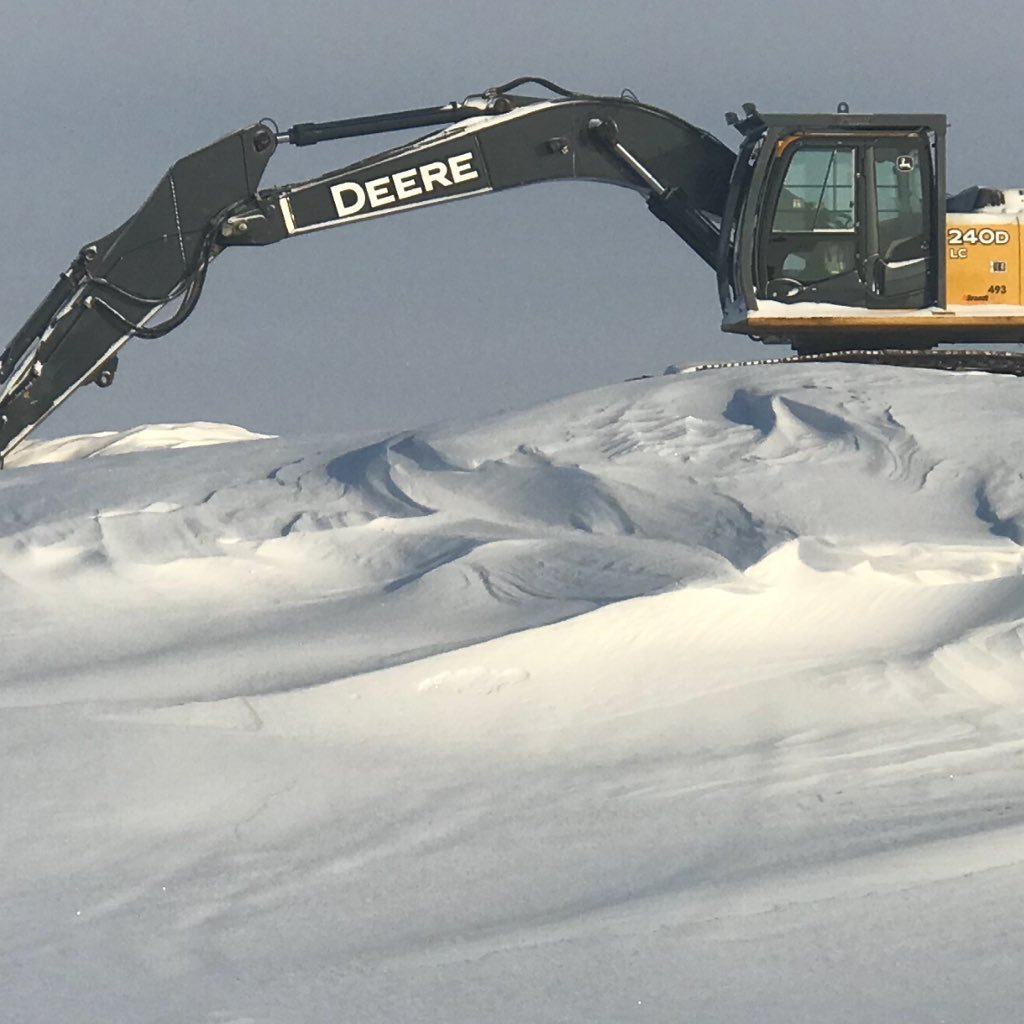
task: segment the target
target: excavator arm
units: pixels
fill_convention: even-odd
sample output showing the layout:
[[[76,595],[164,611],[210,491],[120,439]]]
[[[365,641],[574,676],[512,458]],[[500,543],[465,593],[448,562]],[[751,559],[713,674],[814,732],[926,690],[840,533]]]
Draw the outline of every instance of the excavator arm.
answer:
[[[110,385],[120,349],[131,337],[160,338],[182,323],[196,307],[211,260],[231,246],[269,244],[307,233],[398,212],[545,181],[586,180],[628,187],[645,198],[649,207],[713,268],[719,260],[721,226],[735,155],[721,142],[677,117],[629,97],[607,98],[567,92],[542,79],[520,79],[457,103],[335,122],[298,124],[282,133],[270,121],[253,124],[175,162],[142,207],[115,231],[85,246],[0,357],[0,460],[82,384]],[[260,180],[278,144],[308,145],[360,135],[439,125],[431,134],[306,182],[260,189]],[[555,92],[549,100],[519,95],[512,91],[531,81]],[[175,311],[158,321],[159,314],[170,307]]]

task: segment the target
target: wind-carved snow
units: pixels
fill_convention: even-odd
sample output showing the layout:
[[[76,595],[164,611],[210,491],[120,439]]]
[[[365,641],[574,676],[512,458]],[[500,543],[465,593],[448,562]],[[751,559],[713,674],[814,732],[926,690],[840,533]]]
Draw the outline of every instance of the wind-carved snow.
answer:
[[[356,438],[262,439],[228,428],[184,425],[26,446],[0,478],[0,601],[2,625],[0,984],[10,1019],[80,1021],[579,1021],[1016,1020],[1021,995],[1024,720],[1023,393],[1016,379],[854,366],[746,367],[627,383],[476,422]]]
[[[111,431],[95,434],[70,436],[53,440],[31,440],[24,443],[8,458],[6,464],[9,468],[75,460],[100,456],[128,454],[155,449],[187,448],[262,439],[268,436],[227,424],[192,423],[149,425],[122,432]]]

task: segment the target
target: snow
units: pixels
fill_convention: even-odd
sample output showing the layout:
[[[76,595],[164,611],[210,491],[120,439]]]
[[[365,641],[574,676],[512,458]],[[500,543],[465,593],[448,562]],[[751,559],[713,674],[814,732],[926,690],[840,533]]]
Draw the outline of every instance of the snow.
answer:
[[[925,321],[938,317],[954,315],[960,317],[971,316],[1002,317],[1011,318],[1024,316],[1024,305],[1001,303],[988,307],[958,303],[948,303],[941,307],[935,306],[924,309],[888,309],[881,314],[879,310],[866,307],[855,307],[822,302],[801,302],[796,305],[775,300],[757,299],[757,309],[748,311],[737,303],[726,312],[726,323],[738,323],[759,318],[783,318],[804,319],[844,317],[868,320],[882,316],[887,321],[902,319],[906,320]],[[897,267],[904,264],[894,263],[890,267]]]
[[[132,453],[156,448],[165,449],[204,446],[246,440],[266,439],[267,435],[259,434],[231,425],[200,422],[185,424],[167,424],[149,425],[122,432],[110,431],[85,435],[76,435],[50,440],[32,440],[24,442],[9,457],[6,464],[10,468],[76,460],[100,456]]]
[[[262,438],[236,428],[194,423],[25,445],[0,476],[0,601],[3,641],[0,730],[0,986],[4,1020],[76,1022],[586,1022],[1017,1021],[1022,996],[1024,693],[1024,391],[1014,378],[866,366],[804,365],[737,367],[630,382],[489,419],[358,438]]]
[[[1000,217],[1003,223],[1008,216],[1020,216],[1024,211],[1024,189],[1018,188],[1000,188],[996,190],[1002,193],[1004,201],[1001,205],[981,207],[978,211],[974,211],[970,214],[973,224],[975,215],[979,213],[982,218],[991,217],[993,223]],[[980,223],[987,222],[979,219]]]

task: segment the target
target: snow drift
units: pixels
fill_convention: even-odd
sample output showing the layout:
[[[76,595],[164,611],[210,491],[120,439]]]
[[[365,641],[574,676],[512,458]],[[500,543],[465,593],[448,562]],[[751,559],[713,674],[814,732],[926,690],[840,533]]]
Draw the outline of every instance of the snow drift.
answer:
[[[362,438],[269,439],[206,424],[26,445],[17,468],[0,476],[0,608],[3,612],[0,986],[13,1021],[574,1021],[1015,1020],[1020,996],[1024,747],[1023,390],[1016,379],[860,366],[785,366],[726,369],[623,384],[479,422]]]

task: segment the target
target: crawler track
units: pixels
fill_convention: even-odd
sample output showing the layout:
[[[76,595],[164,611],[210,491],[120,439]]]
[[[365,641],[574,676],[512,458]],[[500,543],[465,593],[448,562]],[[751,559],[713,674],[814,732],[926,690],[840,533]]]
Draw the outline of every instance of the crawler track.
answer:
[[[855,350],[825,353],[794,355],[771,359],[701,364],[685,368],[679,372],[691,372],[734,367],[823,362],[843,362],[925,368],[959,372],[982,372],[1024,377],[1024,352],[977,351],[956,349],[935,350]]]

